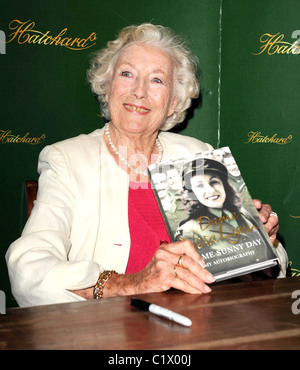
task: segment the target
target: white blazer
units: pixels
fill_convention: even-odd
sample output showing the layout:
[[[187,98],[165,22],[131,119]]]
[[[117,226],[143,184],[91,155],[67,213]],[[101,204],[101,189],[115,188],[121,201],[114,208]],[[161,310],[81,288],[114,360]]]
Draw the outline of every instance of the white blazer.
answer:
[[[104,140],[104,129],[99,129],[88,135],[82,135],[45,147],[40,154],[38,163],[39,181],[39,191],[32,213],[19,239],[12,243],[7,252],[6,257],[13,295],[20,306],[36,305],[85,300],[69,291],[94,286],[102,270],[115,270],[120,273],[125,273],[130,249],[130,236],[128,224],[128,199],[129,175],[118,166],[108,150]],[[158,136],[163,149],[163,160],[184,156],[212,149],[210,145],[193,138],[166,132],[161,132]]]

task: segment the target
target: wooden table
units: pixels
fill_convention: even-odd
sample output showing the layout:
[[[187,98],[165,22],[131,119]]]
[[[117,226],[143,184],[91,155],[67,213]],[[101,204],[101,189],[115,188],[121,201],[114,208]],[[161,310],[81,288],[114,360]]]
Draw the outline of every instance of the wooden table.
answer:
[[[300,349],[300,314],[292,313],[292,304],[295,312],[300,312],[300,277],[254,282],[217,285],[209,295],[190,295],[174,290],[168,292],[142,295],[137,297],[165,307],[189,317],[193,323],[191,327],[185,327],[149,313],[137,310],[130,305],[131,297],[119,297],[97,301],[91,301],[23,308],[9,309],[6,315],[0,315],[0,349],[88,349],[131,350],[135,349],[160,350],[229,349]],[[292,298],[292,293],[298,290],[298,298]]]

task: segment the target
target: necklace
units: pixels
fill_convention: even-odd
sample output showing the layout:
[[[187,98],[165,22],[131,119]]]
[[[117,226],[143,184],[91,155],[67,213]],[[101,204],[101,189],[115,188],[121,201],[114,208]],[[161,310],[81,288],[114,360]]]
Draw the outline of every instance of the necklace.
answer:
[[[147,176],[147,171],[141,171],[132,167],[125,157],[119,152],[117,148],[113,143],[110,136],[109,127],[110,123],[107,123],[105,128],[105,132],[107,136],[109,144],[113,151],[118,157],[129,169],[137,174]],[[160,162],[162,158],[162,154],[163,150],[158,138],[156,138],[155,142],[159,152],[158,156],[155,163],[156,163]]]

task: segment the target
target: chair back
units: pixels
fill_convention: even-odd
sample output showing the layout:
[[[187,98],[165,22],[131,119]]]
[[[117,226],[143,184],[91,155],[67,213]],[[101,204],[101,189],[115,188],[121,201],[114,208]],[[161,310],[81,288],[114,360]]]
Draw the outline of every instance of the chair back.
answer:
[[[38,188],[38,181],[34,180],[27,180],[25,183],[26,198],[27,204],[27,217],[28,219],[30,215],[34,204],[33,202],[36,200]]]

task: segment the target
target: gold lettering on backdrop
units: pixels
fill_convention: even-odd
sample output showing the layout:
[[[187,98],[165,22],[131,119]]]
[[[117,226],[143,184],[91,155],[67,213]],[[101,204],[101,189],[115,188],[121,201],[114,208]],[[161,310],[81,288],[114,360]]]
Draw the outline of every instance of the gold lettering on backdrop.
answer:
[[[298,219],[300,219],[300,216],[298,216],[290,215],[290,217]]]
[[[40,137],[30,137],[30,135],[28,131],[25,135],[13,135],[11,130],[0,130],[0,142],[3,144],[12,143],[16,144],[20,144],[24,143],[26,144],[35,145],[43,143],[46,139],[46,134],[43,133]]]
[[[270,137],[267,135],[262,135],[262,133],[258,131],[250,131],[248,134],[248,139],[245,143],[247,144],[252,143],[260,143],[273,144],[284,145],[290,143],[292,140],[292,135],[287,135],[289,136],[285,138],[281,138],[277,137],[277,133],[273,134],[274,135]]]
[[[289,261],[289,267],[291,271],[291,275],[292,277],[296,277],[300,276],[300,270],[296,268],[292,268],[291,265],[292,267],[292,261]]]
[[[265,53],[269,55],[280,54],[292,54],[296,55],[300,54],[300,47],[299,42],[297,39],[296,41],[292,43],[283,40],[285,35],[281,33],[273,34],[268,33],[264,33],[259,39],[262,45],[262,46],[259,47],[260,51],[256,53],[251,53],[254,55],[259,55]]]
[[[13,32],[9,35],[8,44],[14,40],[19,44],[26,44],[24,43],[32,44],[62,46],[72,50],[83,50],[91,47],[95,45],[97,37],[95,32],[91,33],[87,38],[71,37],[67,36],[68,27],[63,29],[55,36],[50,35],[50,31],[49,30],[44,33],[34,29],[35,25],[35,22],[28,20],[24,22],[16,19],[10,22],[9,27]]]

